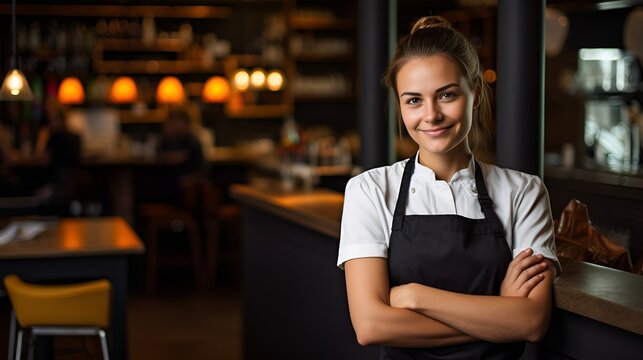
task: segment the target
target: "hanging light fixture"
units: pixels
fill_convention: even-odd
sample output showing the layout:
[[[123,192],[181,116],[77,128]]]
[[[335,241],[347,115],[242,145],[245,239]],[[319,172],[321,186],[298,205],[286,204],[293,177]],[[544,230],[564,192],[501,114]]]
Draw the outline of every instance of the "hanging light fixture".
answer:
[[[186,98],[185,91],[182,83],[177,77],[173,76],[165,76],[159,83],[156,90],[156,101],[159,103],[170,103],[175,104],[184,102]]]
[[[259,68],[255,68],[252,72],[250,76],[250,80],[252,87],[256,89],[260,89],[264,87],[266,79],[266,75],[264,70]]]
[[[137,101],[139,96],[138,89],[134,79],[128,76],[122,76],[117,78],[116,78],[111,87],[108,98],[110,102],[118,104],[126,104],[133,103]]]
[[[250,76],[246,70],[239,70],[234,74],[233,79],[233,81],[236,89],[243,92],[244,91],[248,90],[250,83]]]
[[[15,18],[16,14],[15,6],[15,0],[12,0],[12,47],[11,68],[7,74],[2,84],[2,88],[0,90],[0,100],[7,101],[29,101],[33,99],[33,95],[31,89],[27,80],[23,73],[18,69],[17,64],[16,41],[16,22]]]
[[[282,89],[284,82],[284,76],[282,72],[278,70],[272,70],[268,75],[266,80],[266,84],[269,90],[274,91],[278,91]]]
[[[207,80],[203,88],[202,95],[203,101],[210,103],[221,103],[225,102],[228,98],[230,94],[230,86],[227,80],[220,76],[213,76]]]
[[[64,104],[70,105],[77,104],[82,104],[85,99],[85,92],[83,86],[81,82],[78,78],[74,77],[66,77],[61,83],[59,87],[57,97],[59,103]]]

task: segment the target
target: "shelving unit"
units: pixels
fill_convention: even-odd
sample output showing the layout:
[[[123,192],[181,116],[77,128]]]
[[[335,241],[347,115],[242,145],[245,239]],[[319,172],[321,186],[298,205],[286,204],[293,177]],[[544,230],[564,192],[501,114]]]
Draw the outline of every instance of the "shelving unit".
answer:
[[[212,62],[205,64],[200,60],[193,58],[190,53],[191,45],[180,39],[156,39],[153,43],[149,44],[139,39],[99,39],[95,43],[92,55],[93,66],[96,73],[101,74],[178,74],[201,73],[214,73],[222,71],[222,65]],[[106,60],[104,55],[113,53],[142,54],[150,59],[128,60]],[[171,55],[175,59],[169,60],[157,59],[160,53]]]
[[[293,75],[295,82],[292,86],[296,105],[301,101],[306,102],[345,102],[354,98],[355,88],[355,38],[356,24],[354,3],[296,0],[285,0],[286,15],[287,23],[289,28],[288,55],[294,62]]]

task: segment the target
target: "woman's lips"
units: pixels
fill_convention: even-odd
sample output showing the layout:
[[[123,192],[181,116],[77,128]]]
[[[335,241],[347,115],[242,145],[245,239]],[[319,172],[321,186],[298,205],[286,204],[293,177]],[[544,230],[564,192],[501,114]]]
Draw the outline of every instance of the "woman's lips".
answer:
[[[431,136],[435,137],[443,135],[454,125],[433,129],[417,130]]]

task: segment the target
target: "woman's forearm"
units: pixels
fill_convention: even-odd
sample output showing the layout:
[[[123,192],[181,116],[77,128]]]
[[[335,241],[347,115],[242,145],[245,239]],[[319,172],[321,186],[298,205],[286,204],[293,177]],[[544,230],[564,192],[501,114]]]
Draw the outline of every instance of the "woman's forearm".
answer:
[[[359,343],[363,345],[370,345],[375,344],[399,347],[409,347],[416,348],[446,346],[476,341],[477,339],[441,322],[414,311],[406,309],[394,308],[383,303],[373,307],[371,314],[362,314],[361,321],[353,321]]]
[[[387,260],[382,258],[361,258],[348,261],[345,266],[348,302],[351,320],[356,333],[358,342],[362,345],[371,345],[375,344],[402,347],[435,347],[475,341],[475,339],[439,321],[427,317],[411,310],[391,306],[389,292]]]
[[[493,342],[528,341],[536,342],[541,339],[548,326],[551,302],[526,297],[485,296],[461,294],[414,284],[416,295],[413,302],[409,308],[429,317],[440,321],[452,327],[477,338]]]

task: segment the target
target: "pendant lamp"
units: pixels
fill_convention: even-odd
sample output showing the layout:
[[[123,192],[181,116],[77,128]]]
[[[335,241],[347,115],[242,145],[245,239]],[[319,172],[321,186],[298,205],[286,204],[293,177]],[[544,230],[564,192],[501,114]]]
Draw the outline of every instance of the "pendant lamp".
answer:
[[[59,87],[57,97],[59,103],[68,105],[81,104],[85,101],[85,92],[83,86],[81,82],[78,78],[74,77],[66,77],[61,83]]]
[[[185,91],[182,83],[177,77],[173,76],[165,76],[159,83],[156,90],[156,101],[159,103],[163,103],[174,104],[183,103],[186,99]]]
[[[5,101],[28,101],[33,100],[33,95],[31,89],[27,80],[23,73],[18,69],[17,64],[16,41],[16,19],[15,21],[16,13],[15,7],[16,5],[15,0],[12,0],[12,47],[11,68],[4,79],[0,93],[0,100]]]
[[[230,92],[230,86],[227,80],[220,76],[214,76],[207,80],[204,86],[202,93],[202,97],[204,102],[213,103],[221,103],[225,102],[229,98]]]
[[[138,100],[139,94],[138,88],[134,79],[128,76],[122,76],[115,79],[110,89],[108,98],[110,102],[117,104],[128,104],[136,102]]]

